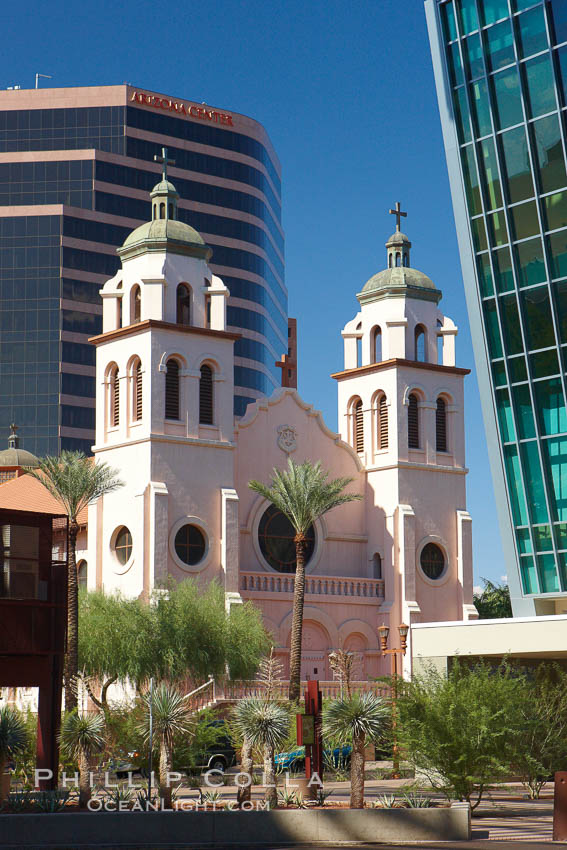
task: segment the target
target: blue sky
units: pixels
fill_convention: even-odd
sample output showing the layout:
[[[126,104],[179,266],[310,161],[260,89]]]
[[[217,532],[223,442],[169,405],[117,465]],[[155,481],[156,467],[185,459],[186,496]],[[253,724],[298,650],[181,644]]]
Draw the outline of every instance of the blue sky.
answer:
[[[4,21],[1,86],[33,87],[36,72],[53,74],[53,86],[118,84],[122,82],[245,113],[264,123],[282,162],[287,281],[290,313],[298,318],[300,393],[323,412],[329,426],[336,428],[336,385],[327,375],[342,365],[341,327],[357,312],[355,294],[372,274],[384,267],[385,241],[394,228],[387,211],[398,199],[409,213],[403,227],[413,241],[412,265],[426,272],[445,294],[441,306],[459,325],[457,356],[459,365],[474,367],[423,7],[420,0],[241,0],[211,0],[204,2],[171,0],[166,5],[132,0],[73,3],[53,0],[48,4],[30,1],[12,5]],[[474,369],[467,381],[468,502],[473,521],[476,584],[481,576],[498,580],[504,569]]]

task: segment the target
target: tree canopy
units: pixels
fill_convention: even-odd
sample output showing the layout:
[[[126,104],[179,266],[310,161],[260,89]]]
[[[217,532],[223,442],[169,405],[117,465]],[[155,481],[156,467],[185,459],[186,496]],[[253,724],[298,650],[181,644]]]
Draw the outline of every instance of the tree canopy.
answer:
[[[434,786],[438,787],[450,797],[471,802],[473,808],[479,804],[486,785],[497,780],[509,772],[514,753],[514,743],[522,724],[520,708],[525,695],[525,679],[505,664],[496,669],[482,663],[470,668],[456,659],[447,675],[432,667],[405,684],[399,702],[400,740],[407,756]]]
[[[484,587],[480,594],[474,594],[473,601],[479,615],[479,619],[492,619],[509,618],[513,616],[509,589],[508,585],[497,585],[487,579],[483,579]]]
[[[253,676],[263,655],[269,650],[270,640],[264,628],[259,610],[251,603],[231,607],[229,614],[226,610],[224,592],[218,583],[212,583],[202,590],[192,578],[154,594],[149,605],[138,599],[127,599],[118,594],[108,595],[101,591],[85,592],[80,595],[79,668],[88,677],[102,683],[100,695],[94,699],[104,706],[106,702],[106,689],[111,682],[128,680],[139,688],[151,677],[176,682],[188,679],[200,681],[211,675],[224,674],[227,667],[232,678],[249,678]]]

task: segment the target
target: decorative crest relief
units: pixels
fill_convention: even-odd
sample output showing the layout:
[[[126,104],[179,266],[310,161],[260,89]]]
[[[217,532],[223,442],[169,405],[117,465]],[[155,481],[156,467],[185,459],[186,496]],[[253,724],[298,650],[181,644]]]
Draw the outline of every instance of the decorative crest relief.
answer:
[[[280,449],[289,454],[295,450],[297,445],[297,433],[295,427],[285,424],[278,426],[277,431],[278,434],[277,443]]]

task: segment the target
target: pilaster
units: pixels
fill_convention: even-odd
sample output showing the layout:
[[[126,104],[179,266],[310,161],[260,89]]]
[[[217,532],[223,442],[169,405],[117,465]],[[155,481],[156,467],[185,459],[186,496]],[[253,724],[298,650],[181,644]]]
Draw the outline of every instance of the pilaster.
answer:
[[[238,495],[235,489],[227,488],[222,488],[221,493],[222,508],[221,521],[221,565],[224,575],[225,591],[239,594],[239,521],[238,516],[239,502]]]

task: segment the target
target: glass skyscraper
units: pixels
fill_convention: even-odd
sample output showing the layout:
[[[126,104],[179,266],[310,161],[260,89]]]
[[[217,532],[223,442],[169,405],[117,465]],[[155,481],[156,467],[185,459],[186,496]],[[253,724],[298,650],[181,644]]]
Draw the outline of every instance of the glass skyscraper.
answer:
[[[115,250],[138,224],[151,219],[148,193],[159,178],[161,167],[154,159],[164,145],[175,164],[168,168],[181,197],[178,217],[198,230],[213,249],[212,270],[223,278],[231,293],[228,308],[228,328],[243,335],[235,344],[235,413],[240,416],[250,402],[280,386],[282,376],[275,364],[288,350],[287,292],[284,281],[284,237],[281,225],[281,179],[278,159],[263,125],[243,115],[127,86],[0,91],[0,443],[11,422],[17,422],[25,448],[37,455],[56,454],[63,448],[88,451],[94,439],[95,353],[87,338],[101,332],[102,306],[98,288],[121,266]]]
[[[426,11],[476,364],[514,612],[518,615],[567,613],[567,172],[566,168],[567,90],[567,0],[425,0]]]

